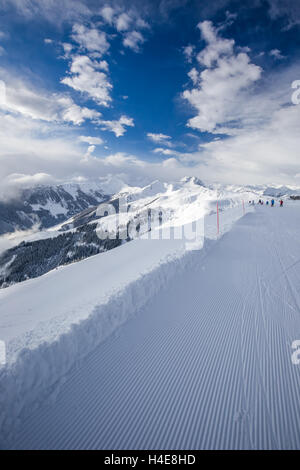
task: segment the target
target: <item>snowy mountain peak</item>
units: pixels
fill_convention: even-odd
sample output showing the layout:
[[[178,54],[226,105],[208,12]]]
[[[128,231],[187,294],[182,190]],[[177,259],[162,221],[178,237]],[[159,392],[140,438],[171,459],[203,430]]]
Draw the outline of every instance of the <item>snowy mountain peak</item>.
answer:
[[[185,176],[187,177],[183,177],[180,181],[184,184],[192,184],[205,187],[205,184],[198,178],[194,176]]]

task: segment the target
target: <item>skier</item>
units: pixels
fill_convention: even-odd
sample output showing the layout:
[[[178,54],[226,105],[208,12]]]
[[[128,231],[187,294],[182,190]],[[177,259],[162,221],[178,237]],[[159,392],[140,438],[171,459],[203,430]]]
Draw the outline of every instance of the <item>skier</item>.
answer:
[[[269,201],[266,201],[266,205],[269,205]]]
[[[283,200],[281,198],[280,203],[280,207],[283,207]]]
[[[271,206],[273,207],[275,202],[273,198],[271,201]]]

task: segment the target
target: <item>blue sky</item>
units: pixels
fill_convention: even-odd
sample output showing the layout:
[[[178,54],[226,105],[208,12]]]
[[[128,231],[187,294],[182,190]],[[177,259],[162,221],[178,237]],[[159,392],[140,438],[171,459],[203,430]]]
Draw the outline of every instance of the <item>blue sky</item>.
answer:
[[[300,6],[289,0],[258,0],[241,2],[228,0],[204,1],[151,0],[142,2],[72,0],[0,0],[0,89],[1,93],[0,110],[1,179],[5,188],[29,184],[88,179],[117,174],[131,184],[140,184],[154,179],[173,180],[186,175],[195,175],[207,181],[250,184],[300,184],[299,149],[300,108],[292,99],[292,84],[300,78],[299,50],[300,46]]]

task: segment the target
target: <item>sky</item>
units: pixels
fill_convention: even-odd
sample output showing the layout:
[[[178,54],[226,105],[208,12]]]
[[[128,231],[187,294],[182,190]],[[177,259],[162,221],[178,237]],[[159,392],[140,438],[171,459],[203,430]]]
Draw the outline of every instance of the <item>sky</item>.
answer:
[[[14,188],[39,184],[83,181],[111,175],[119,177],[130,184],[145,184],[156,179],[170,181],[192,175],[210,183],[300,185],[299,151],[300,147],[300,3],[293,0],[211,0],[147,0],[141,1],[60,0],[0,0],[0,176],[2,197],[14,192]]]

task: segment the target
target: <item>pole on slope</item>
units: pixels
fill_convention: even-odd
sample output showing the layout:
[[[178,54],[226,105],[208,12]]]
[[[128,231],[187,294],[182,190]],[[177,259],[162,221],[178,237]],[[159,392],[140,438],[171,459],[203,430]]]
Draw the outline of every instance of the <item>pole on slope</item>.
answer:
[[[244,200],[242,201],[243,209],[243,215],[245,215],[245,207]]]
[[[217,234],[219,237],[219,205],[217,200]]]

